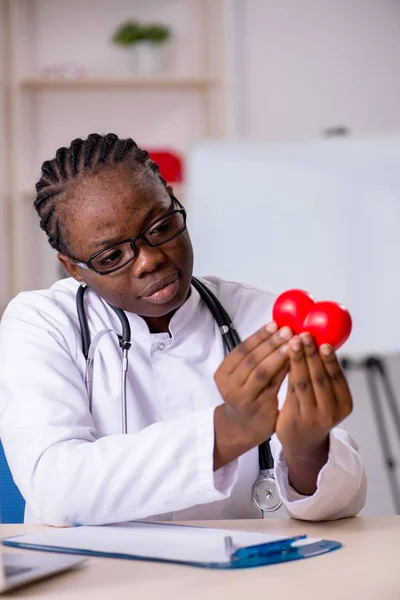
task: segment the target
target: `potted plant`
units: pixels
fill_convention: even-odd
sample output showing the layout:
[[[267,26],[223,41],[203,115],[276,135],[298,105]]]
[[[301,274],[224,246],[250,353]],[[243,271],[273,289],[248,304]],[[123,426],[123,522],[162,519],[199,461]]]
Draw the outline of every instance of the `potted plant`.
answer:
[[[171,34],[169,27],[159,24],[142,25],[135,21],[127,21],[118,27],[113,36],[112,41],[115,43],[131,50],[131,59],[133,53],[133,59],[130,63],[134,65],[134,71],[139,74],[152,74],[160,71],[163,63],[163,54],[161,49],[170,38]]]

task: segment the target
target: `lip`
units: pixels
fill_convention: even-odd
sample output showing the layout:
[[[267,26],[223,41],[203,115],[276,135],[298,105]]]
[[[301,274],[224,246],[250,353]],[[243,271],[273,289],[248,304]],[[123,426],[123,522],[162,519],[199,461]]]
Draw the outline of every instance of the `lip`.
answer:
[[[148,301],[157,301],[162,300],[163,296],[169,296],[169,292],[175,291],[174,296],[176,292],[179,284],[178,277],[178,273],[176,272],[165,276],[159,279],[147,287],[142,293],[140,297]]]

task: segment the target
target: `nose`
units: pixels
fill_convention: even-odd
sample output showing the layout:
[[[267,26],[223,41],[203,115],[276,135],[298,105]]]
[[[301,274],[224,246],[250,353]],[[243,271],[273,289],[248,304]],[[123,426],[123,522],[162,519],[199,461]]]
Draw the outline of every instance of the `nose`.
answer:
[[[141,239],[136,242],[136,254],[135,258],[132,262],[132,271],[135,278],[142,278],[149,274],[153,273],[166,264],[166,257],[162,249],[162,246],[151,246]]]

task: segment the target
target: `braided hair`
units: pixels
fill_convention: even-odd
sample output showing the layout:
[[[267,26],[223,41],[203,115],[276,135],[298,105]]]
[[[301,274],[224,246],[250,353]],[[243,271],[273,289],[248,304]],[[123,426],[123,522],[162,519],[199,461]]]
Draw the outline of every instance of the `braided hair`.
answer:
[[[142,149],[131,139],[119,139],[117,135],[111,133],[104,135],[93,133],[84,140],[80,138],[75,139],[68,148],[62,147],[57,150],[55,158],[44,162],[41,168],[41,176],[36,186],[36,198],[34,202],[34,206],[40,218],[40,227],[46,232],[50,245],[59,252],[69,254],[67,245],[60,217],[60,202],[64,206],[66,197],[63,193],[68,183],[82,178],[88,174],[94,174],[106,169],[113,165],[126,163],[134,164],[143,173],[162,183],[171,198],[174,198],[172,187],[167,185],[165,180],[161,176],[158,165],[150,160],[148,152]]]

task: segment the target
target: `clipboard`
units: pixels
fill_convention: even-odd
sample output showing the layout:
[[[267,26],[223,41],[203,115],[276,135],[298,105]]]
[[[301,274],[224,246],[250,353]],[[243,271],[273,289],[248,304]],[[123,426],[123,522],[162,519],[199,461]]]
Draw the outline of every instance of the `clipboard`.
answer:
[[[4,546],[43,551],[134,560],[140,560],[160,562],[215,569],[232,570],[250,568],[288,562],[317,556],[337,550],[343,545],[339,542],[331,540],[308,538],[306,534],[293,537],[274,536],[267,534],[233,530],[206,528],[194,526],[136,521],[122,524],[97,526],[80,526],[49,530],[42,532],[11,537],[1,540]]]

